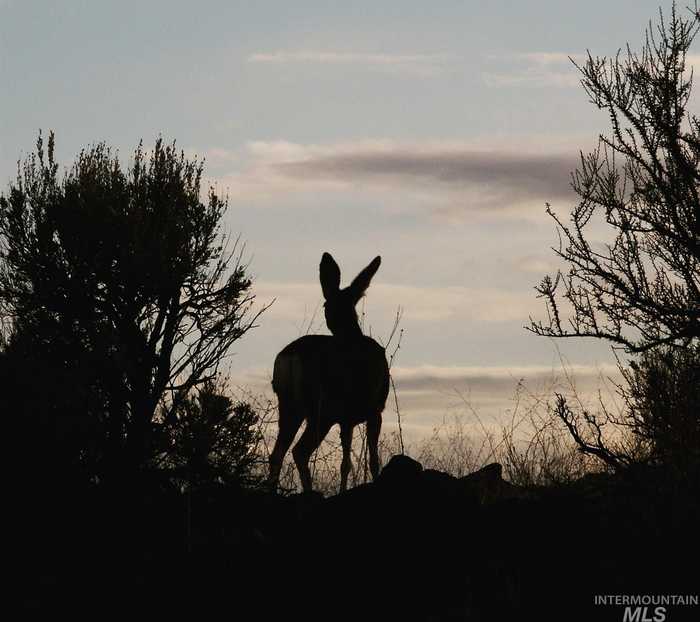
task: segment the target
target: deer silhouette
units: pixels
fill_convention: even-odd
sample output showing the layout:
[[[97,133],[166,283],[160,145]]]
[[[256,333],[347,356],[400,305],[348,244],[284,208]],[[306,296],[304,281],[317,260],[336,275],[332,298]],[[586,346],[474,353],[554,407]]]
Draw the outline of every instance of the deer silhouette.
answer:
[[[306,421],[305,429],[292,451],[304,491],[312,491],[309,459],[334,424],[339,424],[342,449],[341,476],[341,491],[346,489],[348,476],[352,467],[351,446],[354,427],[366,421],[370,471],[374,480],[379,472],[378,442],[382,420],[382,414],[389,391],[389,371],[384,348],[372,338],[362,334],[355,307],[365,293],[381,262],[379,255],[344,289],[340,288],[340,269],[330,253],[324,253],[320,263],[320,281],[324,298],[324,312],[327,325],[332,335],[305,335],[288,344],[275,358],[272,385],[279,404],[279,427],[277,439],[270,456],[269,484],[276,488],[284,457],[302,423]]]

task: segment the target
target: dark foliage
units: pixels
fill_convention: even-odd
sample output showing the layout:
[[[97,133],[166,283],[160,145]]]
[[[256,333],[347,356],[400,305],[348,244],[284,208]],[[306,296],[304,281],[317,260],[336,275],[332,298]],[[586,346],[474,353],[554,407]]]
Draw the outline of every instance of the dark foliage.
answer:
[[[637,436],[649,442],[647,460],[656,464],[666,464],[678,469],[681,474],[687,474],[700,464],[700,343],[684,349],[672,348],[661,348],[645,354],[637,361],[633,361],[626,373],[627,386],[623,392],[630,416],[629,423]]]
[[[241,484],[251,485],[257,482],[254,468],[259,465],[261,458],[257,449],[262,440],[258,415],[248,402],[235,402],[224,393],[225,387],[208,381],[179,403],[163,427],[164,432],[162,465],[169,471],[170,475],[191,489],[212,483]]]
[[[66,450],[68,462],[80,465],[90,477],[122,479],[152,464],[162,424],[197,385],[211,378],[232,344],[253,326],[251,285],[235,245],[219,231],[227,204],[210,188],[206,202],[200,200],[202,165],[158,140],[151,154],[138,147],[126,172],[104,143],[82,151],[72,166],[62,175],[54,158],[54,139],[51,133],[46,149],[40,135],[36,152],[24,161],[6,195],[0,196],[0,309],[8,340],[2,354],[3,398],[25,438],[42,438],[46,447],[55,442]]]

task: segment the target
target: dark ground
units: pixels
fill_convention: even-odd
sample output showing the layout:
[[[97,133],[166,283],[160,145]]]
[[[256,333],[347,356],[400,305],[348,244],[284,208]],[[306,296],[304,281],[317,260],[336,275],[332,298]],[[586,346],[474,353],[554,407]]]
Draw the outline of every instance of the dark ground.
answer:
[[[696,492],[674,487],[658,472],[588,477],[570,485],[525,492],[502,481],[497,465],[462,479],[423,469],[409,458],[395,457],[376,482],[324,500],[320,495],[281,496],[220,486],[184,496],[175,490],[153,485],[144,490],[71,489],[60,485],[21,497],[18,528],[10,533],[10,546],[18,549],[18,595],[23,611],[43,617],[66,613],[73,619],[104,619],[112,616],[242,620],[465,620],[556,619],[623,620],[624,606],[594,605],[595,594],[699,594],[700,585],[697,567],[699,506]],[[665,620],[700,620],[698,607],[667,607]]]

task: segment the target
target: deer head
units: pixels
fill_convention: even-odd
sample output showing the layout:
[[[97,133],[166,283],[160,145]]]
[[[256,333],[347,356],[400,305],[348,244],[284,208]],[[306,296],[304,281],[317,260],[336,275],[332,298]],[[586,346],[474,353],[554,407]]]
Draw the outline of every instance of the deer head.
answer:
[[[355,307],[366,291],[381,262],[381,257],[377,256],[371,263],[358,274],[348,287],[340,289],[340,268],[331,255],[325,251],[320,264],[320,281],[325,301],[324,306],[324,312],[327,326],[334,336],[344,338],[360,336],[361,332]]]

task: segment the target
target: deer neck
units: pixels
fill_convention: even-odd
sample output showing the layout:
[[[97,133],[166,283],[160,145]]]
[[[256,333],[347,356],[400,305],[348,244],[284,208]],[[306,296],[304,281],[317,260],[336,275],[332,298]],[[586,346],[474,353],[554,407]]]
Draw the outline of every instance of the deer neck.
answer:
[[[346,327],[341,330],[337,330],[333,332],[333,336],[343,341],[352,341],[359,340],[363,335],[361,330],[358,324]]]

